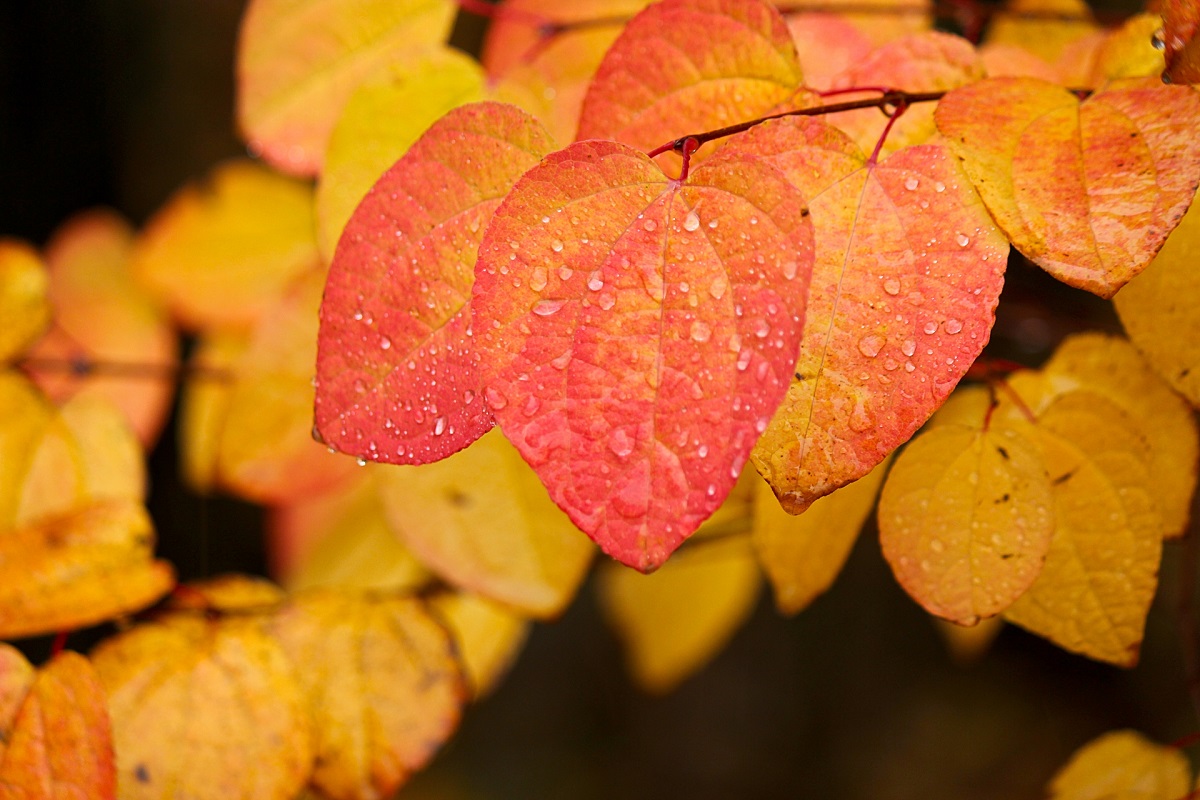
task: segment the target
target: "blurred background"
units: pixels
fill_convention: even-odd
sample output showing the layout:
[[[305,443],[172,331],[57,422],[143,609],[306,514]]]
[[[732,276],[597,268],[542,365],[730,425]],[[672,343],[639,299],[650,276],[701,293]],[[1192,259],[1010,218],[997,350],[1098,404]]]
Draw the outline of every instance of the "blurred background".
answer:
[[[980,661],[965,666],[950,656],[931,619],[901,592],[881,556],[870,520],[834,589],[793,619],[777,615],[768,593],[722,655],[671,695],[656,698],[638,692],[625,676],[618,645],[601,619],[589,584],[560,622],[537,626],[508,678],[493,695],[468,710],[461,728],[430,767],[400,794],[407,798],[653,798],[829,798],[851,800],[1016,800],[1040,797],[1047,779],[1081,744],[1110,729],[1132,727],[1163,743],[1178,740],[1200,727],[1189,705],[1174,611],[1181,544],[1167,544],[1159,597],[1150,616],[1140,667],[1127,672],[1075,657],[1009,626]],[[0,233],[41,243],[72,213],[98,205],[111,206],[139,225],[179,186],[225,158],[246,155],[233,127],[233,62],[241,0],[7,0],[0,4]],[[179,482],[175,441],[169,431],[152,456],[150,508],[158,525],[161,555],[175,563],[184,579],[232,571],[264,572],[261,512],[236,500],[195,496]],[[1033,365],[1044,359],[1063,335],[1074,330],[1118,328],[1108,303],[1066,288],[1013,259],[991,353]],[[478,46],[483,25],[472,19],[457,29],[455,42],[468,51]],[[25,647],[34,658],[44,658],[49,644],[36,640]],[[1114,3],[1103,10],[1132,10],[1128,4]]]

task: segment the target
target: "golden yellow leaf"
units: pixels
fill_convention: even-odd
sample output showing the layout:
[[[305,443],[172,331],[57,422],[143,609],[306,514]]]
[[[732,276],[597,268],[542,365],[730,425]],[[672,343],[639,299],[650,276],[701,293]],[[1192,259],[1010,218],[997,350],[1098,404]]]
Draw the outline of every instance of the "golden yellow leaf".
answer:
[[[431,599],[431,608],[447,625],[454,636],[473,698],[478,699],[489,694],[506,673],[525,643],[530,627],[529,620],[501,605],[474,594],[463,592],[441,592]]]
[[[418,466],[391,465],[375,471],[388,520],[403,542],[434,571],[457,586],[475,592],[539,618],[556,616],[571,601],[596,549],[551,500],[537,476],[499,430],[492,430],[466,449],[439,462]]]
[[[762,580],[748,536],[740,535],[699,540],[675,553],[669,561],[649,576],[610,561],[600,565],[598,586],[602,610],[624,646],[626,662],[635,681],[645,690],[657,693],[668,692],[711,660],[721,650],[754,608]]]
[[[1065,649],[1122,666],[1136,665],[1146,616],[1156,588],[1162,544],[1162,524],[1154,498],[1157,488],[1149,475],[1150,447],[1132,416],[1098,393],[1081,390],[1059,396],[1037,414],[1036,430],[1052,485],[1054,533],[1042,572],[1026,593],[1004,613],[1007,620],[1047,638]],[[1030,407],[1038,407],[1038,376],[1015,376],[1009,382]]]
[[[955,422],[937,423],[912,440],[893,465],[879,500],[878,521],[883,552],[903,588],[931,613],[962,625],[973,625],[1008,608],[1038,577],[1054,531],[1050,484],[1035,435],[1029,424],[995,415],[989,419],[977,393],[953,397],[934,419],[947,415]]]
[[[108,695],[118,762],[118,791],[124,800],[189,797],[195,800],[292,800],[306,783],[313,759],[309,711],[292,666],[279,644],[266,634],[260,617],[247,616],[210,620],[199,613],[175,612],[156,622],[142,624],[101,643],[91,656]]]
[[[20,707],[34,680],[34,668],[16,648],[0,642],[0,763],[3,763],[5,749],[10,737]]]
[[[1200,407],[1200,314],[1195,313],[1200,297],[1200,271],[1194,267],[1200,260],[1200,203],[1193,202],[1189,210],[1150,265],[1119,292],[1114,300],[1117,312],[1128,335],[1156,371],[1196,407]]]
[[[154,537],[150,520],[140,503],[128,499],[87,504],[78,511],[0,534],[0,638],[12,638],[82,627],[145,607],[166,593],[173,584],[173,572],[166,562],[152,560]]]
[[[230,161],[216,167],[205,181],[189,184],[177,192],[148,222],[136,244],[133,265],[134,275],[156,295],[186,327],[193,329],[251,325],[294,278],[318,265],[312,188],[248,161]]]
[[[1049,800],[1181,800],[1189,795],[1190,767],[1186,756],[1178,749],[1155,744],[1133,730],[1122,730],[1104,734],[1076,751],[1069,762],[1054,776],[1049,786]]]
[[[448,0],[255,0],[248,5],[242,24],[237,57],[237,120],[251,147],[279,169],[299,175],[313,175],[320,171],[329,133],[343,105],[355,88],[374,73],[411,51],[442,43],[449,34],[456,6]]]
[[[885,460],[865,476],[816,501],[797,517],[783,511],[769,484],[761,480],[756,483],[753,540],[760,562],[774,589],[776,606],[784,614],[796,614],[829,588],[841,570],[864,522],[873,508],[889,461]]]
[[[383,74],[358,87],[346,103],[332,130],[317,188],[316,208],[320,249],[325,262],[330,263],[343,228],[361,199],[388,168],[401,157],[429,126],[454,107],[484,99],[484,78],[482,68],[472,59],[448,47],[431,50],[393,65]]]
[[[123,218],[103,208],[78,214],[59,227],[44,252],[50,275],[49,297],[54,309],[53,327],[29,350],[25,369],[52,401],[58,405],[75,396],[96,394],[110,399],[122,412],[144,446],[152,445],[165,421],[174,390],[173,368],[178,362],[178,339],[165,313],[133,279],[129,268],[135,232]],[[64,366],[79,362],[99,365],[100,371],[82,376]]]
[[[415,590],[429,580],[430,573],[401,542],[389,527],[371,475],[376,466],[368,464],[360,473],[360,479],[334,488],[330,491],[270,509],[268,518],[269,554],[272,573],[292,591],[323,586],[338,586],[381,591]]]
[[[1159,14],[1143,13],[1130,18],[1121,26],[1107,35],[1098,47],[1089,85],[1098,86],[1109,80],[1161,75],[1165,69],[1164,53],[1151,44],[1153,34],[1162,27],[1163,21]]]
[[[250,614],[264,614],[273,611],[287,599],[286,593],[277,585],[267,579],[234,573],[230,573],[182,585],[171,596],[167,607],[174,610]]]
[[[1149,442],[1149,471],[1155,490],[1154,495],[1164,526],[1164,535],[1169,538],[1181,536],[1187,527],[1197,476],[1197,463],[1200,446],[1195,417],[1185,402],[1159,378],[1132,345],[1124,339],[1094,333],[1071,336],[1064,340],[1042,369],[1053,391],[1034,399],[1041,405],[1032,409],[1038,413],[1058,395],[1077,389],[1085,389],[1102,395],[1126,412],[1129,420]]]
[[[987,653],[996,637],[1004,626],[1003,617],[997,616],[981,620],[977,625],[966,627],[938,618],[934,619],[936,629],[943,640],[953,661],[959,664],[970,664],[978,661]]]
[[[313,590],[297,597],[276,617],[271,630],[295,664],[313,716],[316,760],[311,782],[332,800],[389,796],[417,769],[424,765],[456,727],[467,692],[449,633],[431,617],[422,602],[414,598],[359,595],[348,591]]]
[[[68,651],[59,654],[38,672],[16,717],[6,748],[0,748],[0,796],[6,800],[46,800],[83,797],[93,800],[111,800],[116,797],[116,776],[112,734],[102,686],[91,664],[81,655]]]
[[[0,371],[0,418],[5,421],[0,427],[0,531],[12,527],[22,514],[23,496],[27,477],[40,442],[54,419],[54,411],[27,379],[15,372]]]
[[[987,31],[985,43],[1016,45],[1035,55],[1047,63],[1054,64],[1060,60],[1068,45],[1099,30],[1088,5],[1084,0],[1009,0],[1001,11],[994,15]],[[1063,19],[1046,19],[1045,14],[1061,15]],[[1044,16],[1034,18],[1033,14]]]
[[[234,376],[233,367],[249,348],[249,336],[242,331],[220,331],[199,339],[189,364],[191,373],[181,392],[180,427],[181,471],[187,484],[195,491],[205,493],[213,490],[218,483],[217,456],[223,424],[228,412]]]
[[[42,331],[50,320],[50,306],[47,298],[48,280],[45,268],[36,250],[20,240],[0,238],[0,317],[4,322],[0,329],[0,361],[7,360],[21,353]]]

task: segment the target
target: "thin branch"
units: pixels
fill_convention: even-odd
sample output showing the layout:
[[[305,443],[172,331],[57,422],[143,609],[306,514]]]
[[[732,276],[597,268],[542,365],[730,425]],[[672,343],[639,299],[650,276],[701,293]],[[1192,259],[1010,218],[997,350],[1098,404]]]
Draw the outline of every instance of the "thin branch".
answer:
[[[99,377],[112,377],[128,379],[159,380],[177,381],[186,378],[197,378],[225,382],[232,382],[236,377],[233,370],[199,364],[171,364],[101,360],[34,357],[26,357],[18,360],[12,365],[24,372],[67,373],[78,378]]]

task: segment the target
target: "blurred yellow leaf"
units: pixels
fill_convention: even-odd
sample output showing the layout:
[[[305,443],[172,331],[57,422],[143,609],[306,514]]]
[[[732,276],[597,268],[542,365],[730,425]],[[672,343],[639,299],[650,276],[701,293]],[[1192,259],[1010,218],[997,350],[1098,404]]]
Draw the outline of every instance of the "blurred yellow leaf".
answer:
[[[1157,491],[1149,472],[1150,449],[1135,420],[1114,403],[1091,391],[1076,391],[1058,397],[1038,413],[1036,428],[1052,486],[1054,533],[1042,572],[1031,588],[1005,612],[1006,619],[1053,641],[1062,648],[1129,668],[1136,664],[1146,616],[1156,588],[1162,544],[1162,524],[1154,498]],[[1039,407],[1035,378],[1016,376],[1009,382],[1031,407]]]
[[[218,483],[217,458],[222,428],[228,412],[234,376],[233,367],[249,348],[249,335],[239,331],[220,331],[199,339],[189,362],[190,374],[182,390],[179,431],[181,450],[181,471],[190,488],[202,493],[212,491]]]
[[[1068,45],[1099,30],[1088,4],[1083,0],[1009,0],[1002,10],[993,16],[985,38],[987,44],[1015,45],[1033,54],[1048,64],[1055,64],[1060,61]],[[1047,14],[1061,15],[1063,19],[1048,19]]]
[[[784,614],[798,613],[829,588],[843,567],[863,524],[873,508],[890,459],[886,459],[865,476],[815,501],[801,515],[793,516],[782,509],[769,484],[764,481],[756,481],[753,539],[759,561],[774,589],[776,606]]]
[[[1200,271],[1195,268],[1200,259],[1200,204],[1193,201],[1192,206],[1150,265],[1119,292],[1114,301],[1120,319],[1131,340],[1143,353],[1153,368],[1195,407],[1200,407],[1200,315],[1195,312],[1200,299]]]
[[[190,184],[178,191],[148,222],[136,244],[133,266],[135,276],[155,294],[187,328],[200,330],[228,326],[245,327],[253,323],[295,277],[318,266],[312,188],[248,161],[230,161],[216,167],[204,181]]]
[[[5,322],[0,328],[0,361],[5,361],[21,353],[44,329],[50,318],[50,308],[47,298],[48,280],[45,268],[36,251],[20,240],[0,238],[0,318]]]
[[[467,692],[449,633],[431,617],[420,600],[401,597],[364,596],[347,591],[313,590],[295,598],[276,618],[271,630],[298,668],[297,674],[313,715],[316,760],[311,782],[332,800],[387,797],[428,760],[457,726]]]
[[[539,618],[556,616],[572,599],[592,557],[594,546],[550,499],[537,476],[498,430],[492,430],[466,449],[439,462],[418,466],[391,465],[374,471],[389,523],[408,547],[433,570],[458,587],[473,591]]]
[[[178,362],[178,339],[164,312],[133,279],[129,267],[135,235],[127,222],[111,211],[99,209],[79,214],[58,228],[44,253],[49,269],[49,297],[54,309],[53,328],[28,352],[27,372],[54,403],[61,403],[73,396],[95,394],[108,398],[120,409],[144,446],[152,445],[167,417],[175,383],[171,370]],[[76,361],[96,365],[96,372],[79,376],[66,367]],[[141,369],[161,370],[157,373],[139,374]]]
[[[1190,769],[1187,757],[1177,749],[1158,745],[1129,729],[1104,734],[1076,751],[1069,762],[1054,776],[1049,786],[1049,800],[1181,800],[1189,795]]]
[[[172,595],[167,605],[170,609],[181,610],[262,615],[275,610],[286,601],[287,595],[278,585],[264,578],[231,573],[181,585]]]
[[[1109,80],[1148,76],[1160,76],[1165,68],[1164,54],[1151,44],[1153,34],[1162,27],[1162,19],[1158,14],[1143,13],[1126,20],[1123,25],[1108,34],[1099,45],[1088,85],[1098,86]]]
[[[432,611],[446,623],[455,639],[473,698],[478,699],[490,693],[507,671],[525,643],[530,627],[528,620],[503,606],[480,596],[464,592],[440,592],[431,599]]]
[[[91,657],[108,694],[116,750],[120,796],[127,800],[188,797],[194,800],[292,800],[307,782],[313,758],[309,711],[292,666],[280,646],[264,632],[262,619],[251,615],[211,620],[199,613],[175,612],[156,622],[142,624],[101,643]]]
[[[102,687],[93,667],[83,656],[68,651],[59,654],[38,672],[16,716],[5,747],[0,747],[0,796],[8,800],[51,800],[55,798],[85,797],[89,800],[109,800],[116,797],[116,778],[112,733]]]
[[[279,169],[299,175],[313,175],[320,171],[330,131],[348,97],[362,81],[408,52],[442,43],[449,34],[457,6],[449,0],[255,0],[249,3],[243,19],[237,57],[237,119],[250,147]]]
[[[384,591],[413,590],[427,582],[430,576],[428,571],[402,543],[388,525],[375,483],[369,474],[378,467],[369,464],[361,470],[359,479],[336,487],[329,491],[270,509],[267,524],[269,557],[273,574],[292,591],[322,586]]]
[[[649,576],[614,562],[603,562],[598,571],[600,602],[604,614],[624,646],[626,662],[635,681],[646,691],[665,694],[710,661],[725,645],[753,610],[761,584],[761,575],[747,535],[700,539],[676,552],[666,564]]]
[[[385,73],[358,87],[346,103],[333,127],[317,189],[316,208],[320,249],[326,263],[330,263],[339,237],[352,212],[366,193],[392,164],[399,159],[426,129],[452,108],[484,98],[484,78],[482,69],[474,60],[455,50],[443,46],[393,65]]]
[[[20,707],[34,680],[34,668],[16,648],[0,642],[0,763],[3,763],[5,749],[10,737]]]
[[[1037,414],[1058,395],[1077,389],[1084,389],[1100,394],[1126,412],[1130,422],[1148,441],[1149,470],[1166,537],[1180,537],[1187,527],[1197,476],[1197,463],[1200,446],[1195,417],[1185,402],[1163,382],[1131,344],[1126,339],[1093,333],[1071,336],[1064,340],[1042,370],[1053,390],[1033,399],[1041,405],[1032,409]]]
[[[900,584],[929,612],[962,625],[972,625],[1005,609],[1033,583],[1040,571],[1056,524],[1051,509],[1051,489],[1036,439],[1028,424],[985,413],[976,394],[954,395],[925,432],[912,440],[895,462],[880,497],[878,515],[882,550]],[[955,422],[937,422],[944,415]]]

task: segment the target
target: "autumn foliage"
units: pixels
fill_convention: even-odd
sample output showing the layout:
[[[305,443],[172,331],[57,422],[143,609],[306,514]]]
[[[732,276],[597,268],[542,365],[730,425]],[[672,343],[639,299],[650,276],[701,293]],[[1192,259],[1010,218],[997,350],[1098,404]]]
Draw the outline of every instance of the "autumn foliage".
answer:
[[[553,619],[569,605],[600,549],[596,588],[640,686],[666,692],[704,665],[746,618],[766,577],[781,613],[797,614],[832,584],[872,512],[883,555],[902,589],[933,616],[965,628],[1011,622],[1073,653],[1121,667],[1136,666],[1166,542],[1188,536],[1199,454],[1200,318],[1194,311],[1200,243],[1200,61],[1195,3],[1172,0],[1107,29],[1081,3],[1017,0],[1002,9],[965,3],[935,31],[935,9],[722,0],[454,3],[449,0],[250,1],[238,42],[238,122],[254,158],[224,163],[171,197],[140,232],[112,212],[90,211],[66,223],[45,247],[0,240],[0,638],[13,639],[132,619],[86,658],[65,650],[39,669],[0,643],[0,798],[87,797],[390,797],[453,733],[468,702],[491,691],[521,647],[531,620]],[[198,492],[222,491],[267,506],[276,582],[230,575],[183,586],[154,554],[155,525],[146,511],[144,454],[159,437],[178,381],[183,474]],[[1071,287],[1112,301],[1127,336],[1088,331],[1063,338],[1043,365],[1006,363],[987,352],[1008,267],[1021,258]],[[1123,730],[1083,747],[1048,785],[1053,798],[1184,798],[1194,780],[1180,753]],[[491,17],[480,62],[445,44],[457,12]]]

